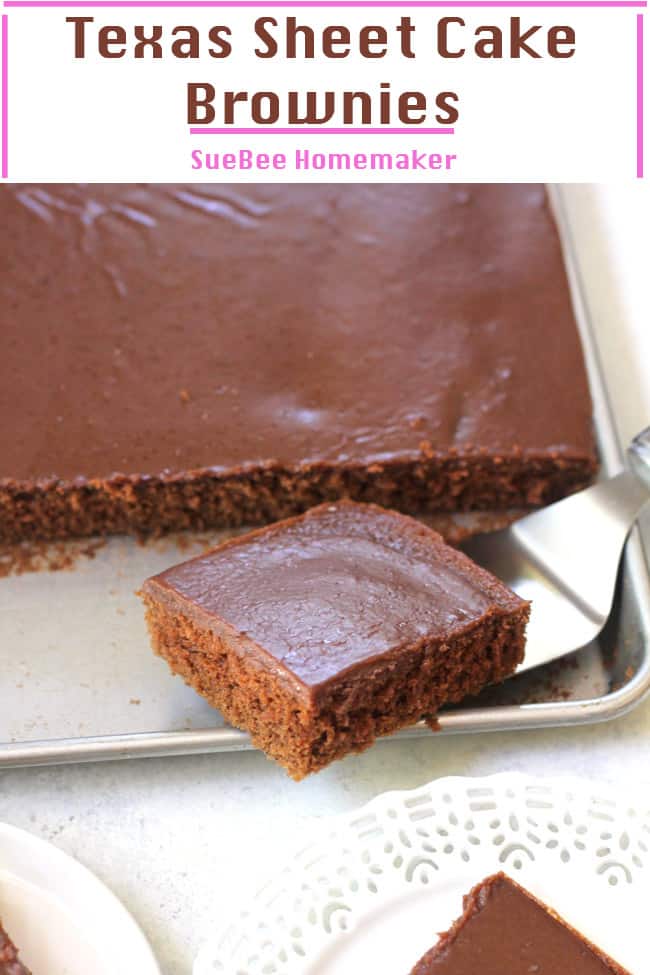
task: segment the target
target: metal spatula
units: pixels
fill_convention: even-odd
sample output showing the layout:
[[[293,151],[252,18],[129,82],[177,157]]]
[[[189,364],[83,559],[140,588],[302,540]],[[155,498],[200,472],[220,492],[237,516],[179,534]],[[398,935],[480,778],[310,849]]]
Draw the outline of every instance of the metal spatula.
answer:
[[[475,537],[462,544],[463,550],[480,565],[488,569],[521,596],[532,602],[531,616],[527,631],[526,654],[518,672],[532,668],[581,648],[598,636],[611,612],[620,557],[627,537],[641,510],[650,501],[650,426],[634,439],[627,450],[628,470],[521,519],[507,529]]]

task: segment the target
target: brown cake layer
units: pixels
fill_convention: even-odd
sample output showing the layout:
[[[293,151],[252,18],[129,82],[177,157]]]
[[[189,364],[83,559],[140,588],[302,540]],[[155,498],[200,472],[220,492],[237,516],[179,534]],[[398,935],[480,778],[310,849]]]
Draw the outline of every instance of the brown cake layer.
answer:
[[[588,483],[595,470],[590,398],[558,238],[542,186],[336,185],[118,185],[14,185],[0,188],[2,349],[0,363],[0,541],[118,532],[144,533],[265,522],[341,496],[371,500],[412,512],[528,507],[549,502]]]
[[[463,901],[464,913],[446,933],[442,934],[438,942],[412,969],[411,975],[531,975],[631,975],[603,952],[588,941],[554,912],[502,872],[488,878],[473,888]]]
[[[29,970],[22,963],[19,958],[17,949],[0,922],[0,975],[30,975]]]
[[[524,656],[524,633],[530,607],[488,573],[445,544],[438,534],[411,518],[370,505],[342,501],[231,540],[206,555],[185,562],[145,582],[143,592],[153,649],[233,724],[250,732],[254,743],[281,764],[297,779],[348,753],[365,749],[380,735],[387,734],[510,675]]]

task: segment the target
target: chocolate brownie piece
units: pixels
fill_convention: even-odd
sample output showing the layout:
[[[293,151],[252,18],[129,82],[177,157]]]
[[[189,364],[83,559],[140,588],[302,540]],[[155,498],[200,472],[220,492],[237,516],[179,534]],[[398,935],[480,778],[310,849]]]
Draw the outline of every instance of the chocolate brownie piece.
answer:
[[[0,359],[0,542],[118,532],[148,533],[268,522],[341,497],[376,502],[412,513],[543,505],[587,484],[595,470],[590,397],[558,237],[543,187],[520,185],[92,185],[13,185],[0,188],[2,348]]]
[[[315,508],[304,515],[241,536],[144,582],[143,593],[153,649],[233,724],[250,732],[254,743],[299,779],[348,753],[366,749],[374,740],[510,675],[523,658],[528,605],[487,572],[444,543],[440,535],[411,518],[370,505],[342,502]]]
[[[0,975],[30,975],[30,972],[20,960],[18,956],[18,951],[7,933],[0,922]]]
[[[464,913],[413,968],[411,975],[525,975],[532,973],[550,975],[631,975],[583,937],[554,912],[501,872],[486,879],[472,889],[463,901]]]

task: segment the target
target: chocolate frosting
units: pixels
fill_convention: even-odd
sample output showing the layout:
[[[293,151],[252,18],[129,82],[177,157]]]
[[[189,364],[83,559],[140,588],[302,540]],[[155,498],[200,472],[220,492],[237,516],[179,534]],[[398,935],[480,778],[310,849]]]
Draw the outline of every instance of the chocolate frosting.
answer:
[[[465,915],[444,938],[440,949],[435,948],[416,965],[410,975],[533,975],[629,975],[550,912],[522,888],[501,874],[487,880],[473,890],[466,900]]]
[[[492,577],[443,543],[441,537],[412,519],[371,506],[344,502],[315,508],[305,516],[279,523],[228,543],[213,552],[177,565],[146,583],[144,588],[157,598],[170,593],[183,613],[199,616],[201,624],[225,623],[232,632],[249,639],[306,685],[318,685],[354,665],[421,640],[448,638],[489,614],[520,607],[524,603]]]
[[[424,446],[432,451],[546,452],[593,457],[590,401],[556,232],[542,187],[521,185],[115,185],[10,185],[0,189],[1,222],[0,301],[3,340],[0,364],[0,479],[105,478],[114,473],[154,475],[210,468],[221,471],[276,462],[290,468],[315,462],[352,464],[415,457]]]

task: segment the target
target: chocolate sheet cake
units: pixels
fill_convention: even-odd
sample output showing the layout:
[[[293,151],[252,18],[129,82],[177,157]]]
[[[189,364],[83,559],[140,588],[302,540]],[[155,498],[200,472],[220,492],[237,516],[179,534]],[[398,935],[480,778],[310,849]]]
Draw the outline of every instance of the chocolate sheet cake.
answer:
[[[0,920],[0,975],[30,975],[30,971],[26,967],[20,960],[17,949],[2,925]]]
[[[412,518],[371,505],[344,502],[315,508],[304,515],[232,539],[211,552],[170,569],[144,582],[143,593],[153,648],[180,675],[222,713],[231,724],[249,731],[255,744],[279,762],[297,779],[348,753],[365,749],[379,736],[391,732],[510,675],[524,656],[524,633],[530,606],[489,574],[443,542],[440,536]]]
[[[631,975],[571,927],[553,911],[504,874],[499,873],[481,882],[465,897],[463,914],[430,951],[425,954],[412,970],[411,975],[538,975]]]
[[[595,469],[589,392],[556,230],[542,186],[492,185],[113,185],[11,185],[0,189],[2,353],[0,367],[0,541],[126,532],[144,533],[268,522],[341,497],[372,501],[413,513],[536,506],[586,485]]]

